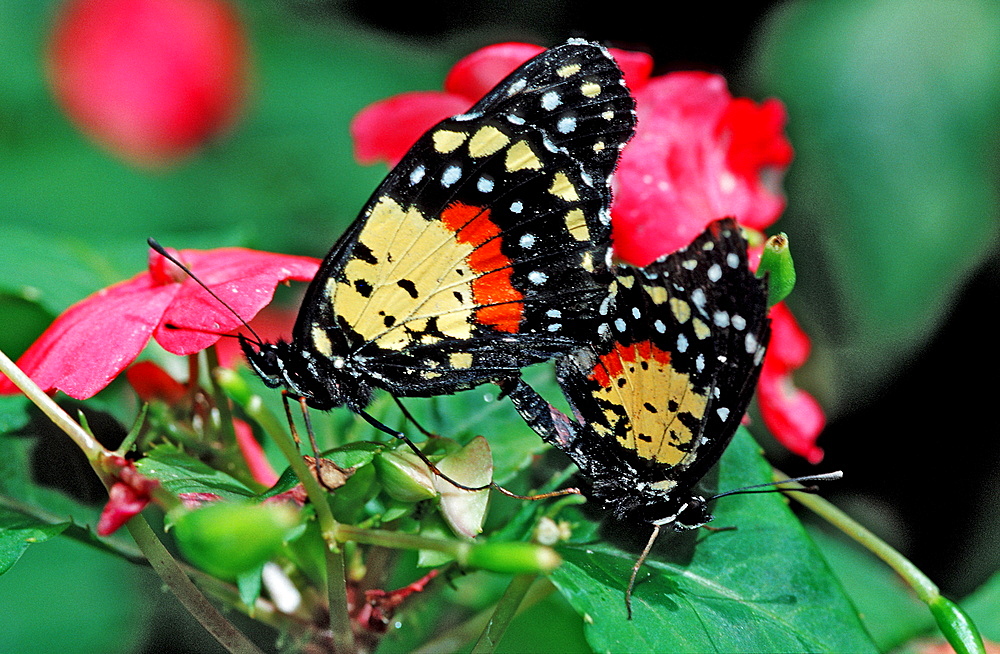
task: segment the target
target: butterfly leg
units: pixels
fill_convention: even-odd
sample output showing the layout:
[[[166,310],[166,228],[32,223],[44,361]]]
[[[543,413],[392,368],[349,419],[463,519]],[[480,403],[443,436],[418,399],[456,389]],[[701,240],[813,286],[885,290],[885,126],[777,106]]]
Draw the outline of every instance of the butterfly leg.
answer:
[[[468,491],[480,491],[488,489],[494,486],[492,482],[483,486],[473,487],[463,484],[453,479],[439,470],[426,456],[403,432],[393,429],[382,423],[366,412],[362,410],[358,412],[370,425],[385,433],[400,439],[425,463],[432,472],[457,488]]]
[[[392,397],[407,421],[412,424],[424,435],[429,438],[438,438],[438,435],[426,430],[413,416],[408,410],[399,398],[394,395]]]

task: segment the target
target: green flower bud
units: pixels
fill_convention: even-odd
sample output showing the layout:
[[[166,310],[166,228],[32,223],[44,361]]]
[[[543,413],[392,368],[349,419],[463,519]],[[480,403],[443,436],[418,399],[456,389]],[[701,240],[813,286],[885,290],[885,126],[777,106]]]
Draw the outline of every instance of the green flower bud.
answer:
[[[528,574],[532,573],[545,574],[555,569],[561,562],[559,555],[549,547],[527,542],[496,542],[473,546],[462,562],[466,566],[508,574]]]
[[[768,303],[772,306],[784,299],[791,293],[796,281],[796,274],[790,250],[788,237],[783,233],[769,237],[765,244],[760,263],[756,273],[759,278],[768,273]]]
[[[425,463],[413,453],[408,451],[388,450],[374,458],[375,467],[378,473],[380,481],[388,495],[397,500],[407,502],[416,502],[436,497],[437,493],[434,486],[433,474]]]
[[[288,504],[253,504],[217,502],[174,516],[174,534],[179,547],[186,558],[200,568],[221,579],[232,580],[242,574],[258,567],[271,558],[296,529],[299,521],[299,512]]]

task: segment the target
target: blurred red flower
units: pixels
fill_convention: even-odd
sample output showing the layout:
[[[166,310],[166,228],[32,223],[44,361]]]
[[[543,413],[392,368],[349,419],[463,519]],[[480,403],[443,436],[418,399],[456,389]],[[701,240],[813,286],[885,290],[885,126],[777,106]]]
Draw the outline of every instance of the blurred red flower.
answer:
[[[614,179],[613,234],[615,253],[622,260],[641,266],[690,243],[712,220],[733,215],[746,228],[762,231],[776,221],[786,205],[779,183],[794,154],[784,131],[786,116],[783,104],[773,99],[760,103],[730,96],[724,77],[702,72],[678,72],[652,78],[652,59],[643,53],[611,49],[637,102],[637,133],[624,150]],[[374,103],[357,114],[351,126],[356,156],[363,164],[381,160],[394,166],[423,132],[450,115],[463,112],[516,67],[543,50],[539,46],[505,42],[483,48],[459,61],[447,76],[443,92],[411,92]],[[811,396],[791,385],[791,372],[805,361],[805,355],[793,360],[774,355],[784,349],[783,339],[792,339],[808,353],[808,339],[782,304],[772,312],[774,332],[757,393],[764,420],[774,435],[790,450],[815,462],[823,456],[814,443],[825,422],[822,410]]]
[[[49,75],[54,94],[71,120],[96,142],[129,162],[152,167],[172,163],[187,155],[229,126],[240,111],[247,80],[247,50],[243,27],[234,9],[224,0],[70,0],[59,8],[48,50]]]
[[[180,355],[192,354],[213,345],[222,335],[241,326],[240,318],[247,321],[270,302],[277,284],[289,280],[310,281],[318,271],[319,261],[313,258],[282,255],[237,248],[225,248],[208,251],[186,250],[173,253],[233,309],[233,313],[221,305],[185,273],[157,253],[150,251],[148,271],[95,293],[67,309],[16,362],[44,391],[60,390],[77,399],[87,399],[102,389],[136,358],[152,336],[167,351]],[[0,374],[0,394],[17,393],[17,388],[5,377]]]

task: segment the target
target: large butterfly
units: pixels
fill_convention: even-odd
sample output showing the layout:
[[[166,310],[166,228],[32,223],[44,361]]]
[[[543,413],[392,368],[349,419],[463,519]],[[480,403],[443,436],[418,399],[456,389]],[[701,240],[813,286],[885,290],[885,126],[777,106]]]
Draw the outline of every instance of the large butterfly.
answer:
[[[616,63],[603,47],[579,39],[538,54],[512,73],[467,112],[443,121],[424,134],[375,192],[360,215],[333,247],[306,293],[290,342],[260,343],[244,338],[241,343],[249,362],[269,387],[284,387],[289,394],[320,410],[344,405],[363,416],[374,389],[381,388],[398,397],[446,394],[517,375],[521,368],[569,351],[590,339],[608,287],[594,275],[606,269],[609,246],[610,178],[621,150],[635,130],[634,103]]]

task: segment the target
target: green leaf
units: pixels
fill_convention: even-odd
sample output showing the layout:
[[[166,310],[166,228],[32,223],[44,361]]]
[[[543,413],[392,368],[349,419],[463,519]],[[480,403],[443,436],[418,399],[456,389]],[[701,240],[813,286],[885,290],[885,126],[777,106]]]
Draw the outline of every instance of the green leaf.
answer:
[[[982,586],[971,595],[965,598],[961,603],[963,607],[976,623],[984,638],[994,642],[1000,642],[1000,611],[996,611],[1000,603],[1000,572],[997,572]]]
[[[32,544],[44,542],[61,533],[70,526],[71,520],[54,524],[44,522],[38,519],[10,509],[0,506],[0,576],[8,571],[27,549]]]
[[[587,639],[596,651],[747,652],[759,651],[875,651],[875,647],[834,577],[780,494],[752,494],[722,498],[715,503],[716,527],[736,527],[725,531],[698,530],[681,534],[663,534],[637,578],[633,599],[634,619],[626,620],[623,592],[642,543],[635,543],[635,548],[622,549],[606,537],[603,543],[558,548],[566,562],[549,577],[585,620]],[[716,487],[728,489],[769,481],[770,469],[752,438],[742,428],[722,459]]]
[[[873,554],[839,534],[830,534],[829,529],[809,528],[810,535],[856,607],[863,623],[877,645],[880,651],[888,651],[925,632],[934,624],[926,605],[919,601],[899,576]]]
[[[169,445],[161,445],[150,451],[147,456],[136,462],[136,467],[142,474],[160,481],[166,489],[175,494],[186,493],[213,493],[230,500],[243,499],[256,495],[253,491],[229,475],[213,468],[193,457],[180,451]]]

